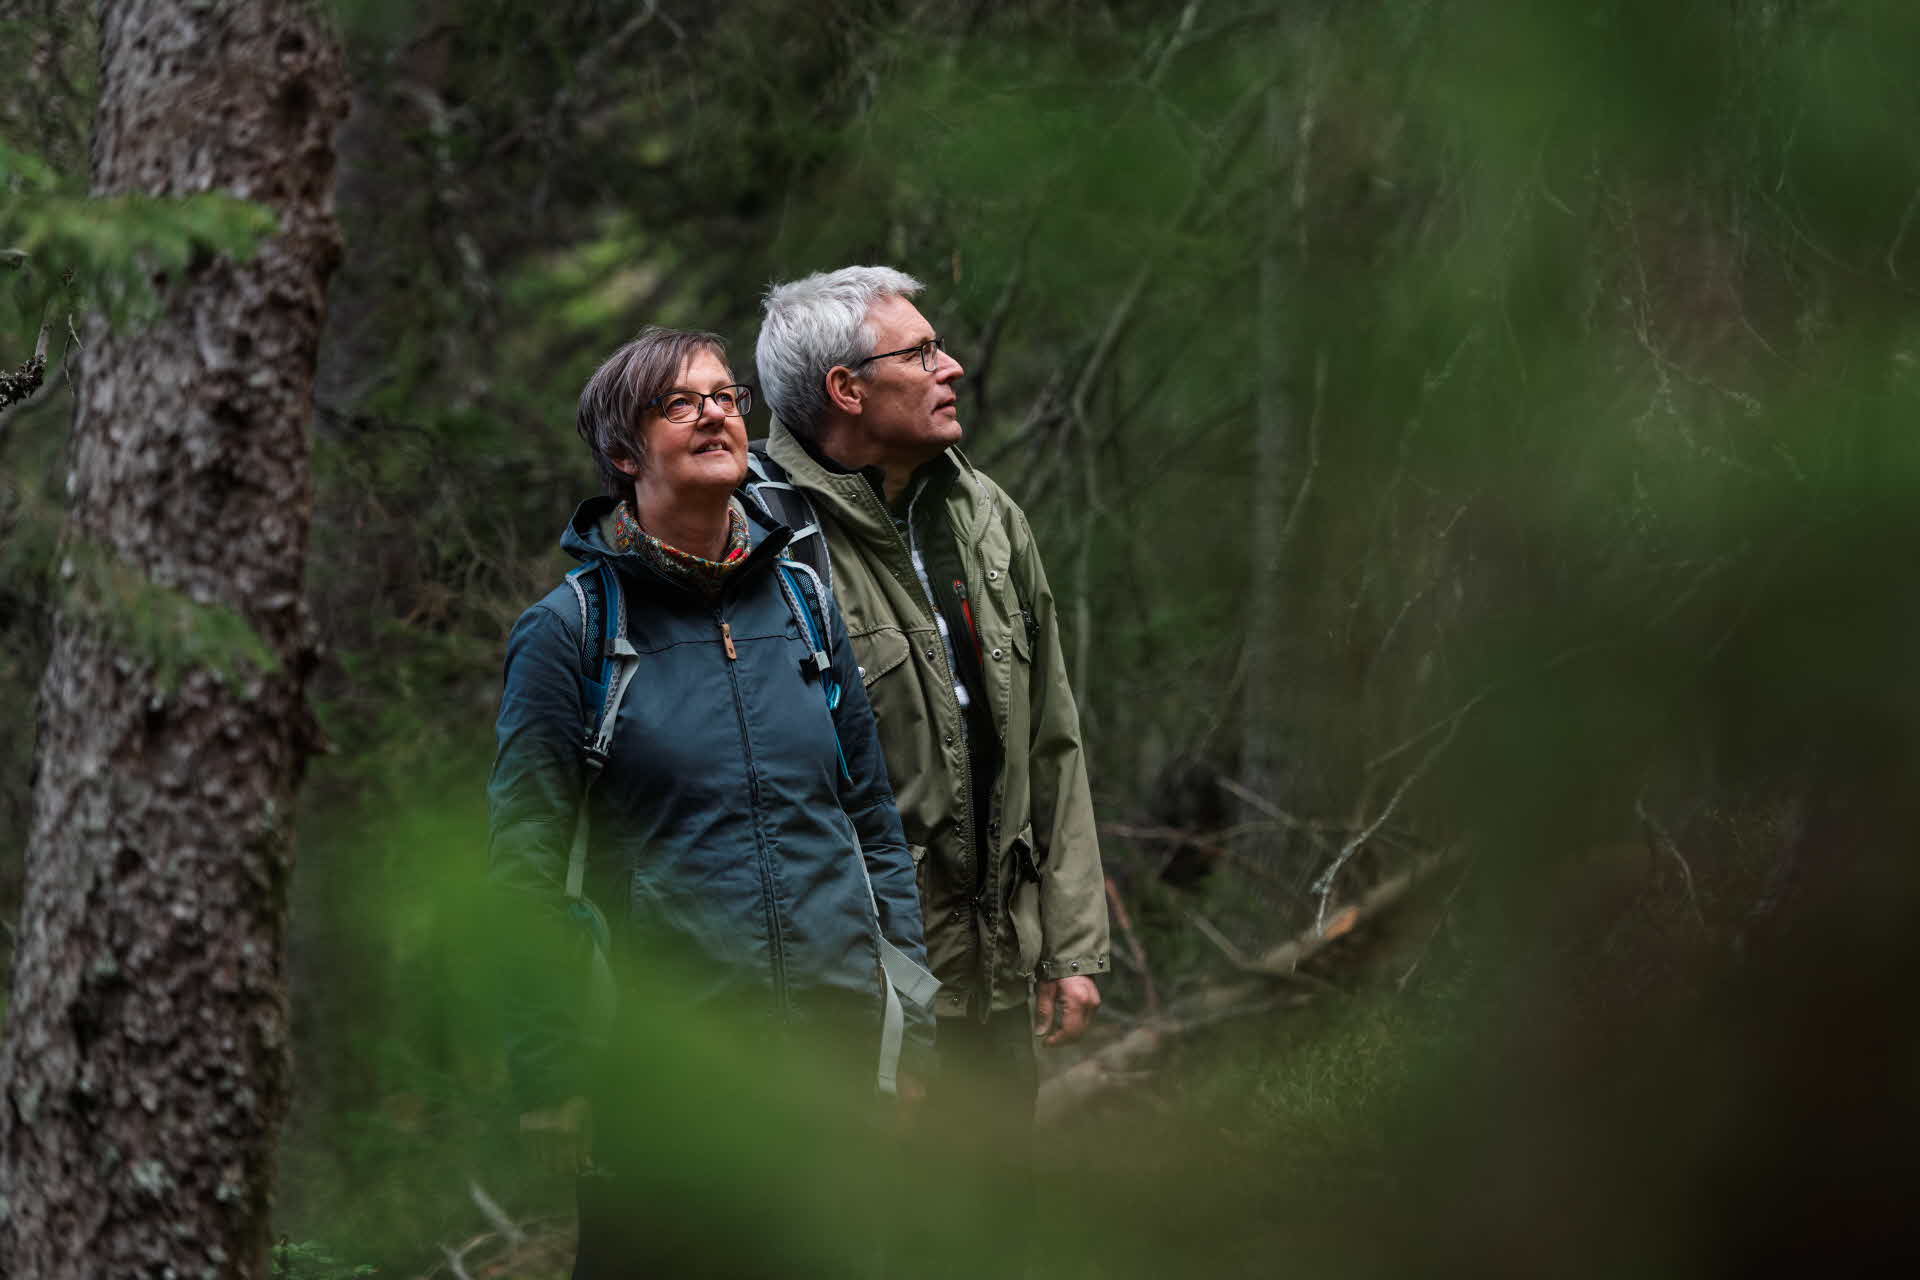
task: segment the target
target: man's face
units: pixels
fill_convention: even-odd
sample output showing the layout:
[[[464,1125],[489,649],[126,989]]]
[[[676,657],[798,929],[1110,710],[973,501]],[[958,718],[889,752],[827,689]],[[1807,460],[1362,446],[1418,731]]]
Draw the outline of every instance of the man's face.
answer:
[[[924,370],[916,351],[893,355],[866,364],[861,429],[871,446],[914,465],[935,456],[962,438],[954,385],[965,371],[955,358],[939,351],[933,372]],[[874,352],[894,351],[914,346],[936,335],[933,328],[909,300],[891,295],[876,302],[867,314],[875,339]]]

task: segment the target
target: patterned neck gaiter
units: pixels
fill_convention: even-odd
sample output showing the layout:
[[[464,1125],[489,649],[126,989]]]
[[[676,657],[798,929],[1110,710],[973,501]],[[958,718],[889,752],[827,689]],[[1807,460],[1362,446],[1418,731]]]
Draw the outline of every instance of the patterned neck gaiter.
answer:
[[[628,502],[622,501],[614,513],[610,542],[614,551],[621,553],[635,553],[669,579],[682,582],[704,595],[717,595],[725,578],[745,561],[749,548],[745,513],[738,499],[730,499],[726,549],[721,560],[711,560],[666,544],[645,530]]]

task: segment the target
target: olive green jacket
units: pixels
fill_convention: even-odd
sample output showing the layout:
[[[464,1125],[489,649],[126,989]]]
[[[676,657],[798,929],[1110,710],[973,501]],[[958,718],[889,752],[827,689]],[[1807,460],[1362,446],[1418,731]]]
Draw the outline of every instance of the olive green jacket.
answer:
[[[960,551],[1001,758],[986,822],[990,859],[983,878],[975,866],[974,814],[965,723],[929,600],[894,521],[864,476],[826,470],[776,421],[769,437],[769,454],[812,502],[829,548],[834,589],[871,703],[917,877],[931,968],[943,984],[936,1011],[949,1016],[967,1012],[971,993],[975,1014],[1025,1004],[1033,981],[1102,973],[1110,967],[1104,882],[1077,717],[1061,647],[1054,602],[1027,519],[1000,488],[951,448],[937,464],[954,468],[944,505]]]

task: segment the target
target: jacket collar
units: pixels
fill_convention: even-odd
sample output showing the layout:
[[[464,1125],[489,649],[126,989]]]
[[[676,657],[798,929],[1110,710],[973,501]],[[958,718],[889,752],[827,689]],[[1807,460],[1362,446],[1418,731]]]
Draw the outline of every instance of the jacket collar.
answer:
[[[619,500],[603,494],[580,503],[559,540],[562,549],[581,561],[605,559],[629,578],[643,582],[656,583],[693,595],[692,587],[661,574],[637,552],[616,552],[607,541],[602,525],[611,518]],[[724,580],[722,595],[731,595],[738,583],[763,572],[790,540],[791,533],[745,491],[735,491],[746,515],[749,550],[746,562]]]
[[[897,539],[893,517],[881,496],[884,490],[877,467],[855,472],[823,456],[775,418],[768,437],[768,454],[786,473],[790,481],[829,507],[840,523],[861,539],[889,543]],[[956,516],[956,529],[967,543],[977,542],[984,532],[992,503],[985,481],[957,447],[950,447],[915,473],[917,482],[933,485]]]

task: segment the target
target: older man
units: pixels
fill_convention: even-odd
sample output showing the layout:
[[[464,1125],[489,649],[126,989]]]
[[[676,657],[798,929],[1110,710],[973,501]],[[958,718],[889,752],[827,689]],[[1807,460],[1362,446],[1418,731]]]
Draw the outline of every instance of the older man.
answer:
[[[770,288],[756,354],[763,393],[777,415],[766,450],[773,469],[809,501],[829,551],[832,582],[873,707],[918,878],[930,960],[943,985],[937,1004],[941,1069],[933,1094],[975,1094],[1002,1115],[1030,1123],[1037,1079],[1034,1039],[1058,1046],[1079,1037],[1100,1001],[1094,977],[1110,967],[1104,885],[1074,703],[1067,680],[1052,597],[1027,520],[1008,495],[963,457],[955,387],[964,370],[913,303],[921,283],[891,268],[851,267]]]

